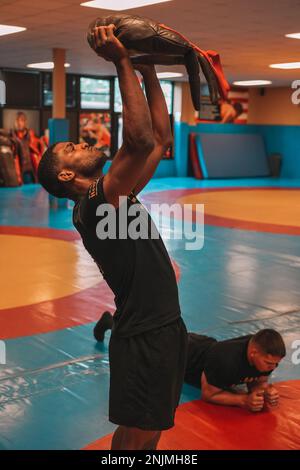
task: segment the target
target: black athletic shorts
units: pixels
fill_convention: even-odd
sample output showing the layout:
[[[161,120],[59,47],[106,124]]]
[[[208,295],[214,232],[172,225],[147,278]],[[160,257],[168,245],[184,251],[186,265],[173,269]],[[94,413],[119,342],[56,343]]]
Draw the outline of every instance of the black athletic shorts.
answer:
[[[115,424],[131,427],[135,427],[145,430],[165,430],[174,426],[174,415],[179,402],[184,376],[187,353],[187,331],[183,321],[179,319],[167,325],[127,338],[122,338],[112,333],[109,346],[110,374],[109,420]]]

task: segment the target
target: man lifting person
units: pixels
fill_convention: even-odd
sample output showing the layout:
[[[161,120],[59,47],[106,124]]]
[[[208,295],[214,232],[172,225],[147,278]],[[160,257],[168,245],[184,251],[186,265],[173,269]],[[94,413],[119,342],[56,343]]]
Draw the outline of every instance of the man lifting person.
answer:
[[[73,220],[87,250],[91,255],[115,295],[116,311],[109,348],[110,376],[109,420],[118,425],[112,440],[112,449],[156,449],[161,431],[173,427],[175,410],[178,405],[184,374],[187,346],[187,332],[181,317],[176,279],[168,253],[160,236],[151,237],[153,223],[148,213],[138,201],[135,195],[147,184],[172,140],[169,117],[165,100],[153,66],[139,66],[145,85],[147,100],[144,95],[126,49],[114,34],[115,25],[96,27],[93,32],[94,48],[101,51],[100,55],[116,65],[123,105],[123,144],[114,157],[107,174],[103,175],[102,170],[105,159],[100,150],[85,143],[60,142],[53,145],[43,155],[38,171],[39,181],[49,193],[57,197],[67,197],[75,202]],[[98,210],[109,205],[116,214],[119,210],[121,196],[128,205],[128,213],[136,204],[143,212],[141,232],[149,233],[147,238],[131,238],[129,232],[129,223],[133,217],[127,216],[125,226],[120,228],[123,236],[110,237],[98,232],[100,217]]]

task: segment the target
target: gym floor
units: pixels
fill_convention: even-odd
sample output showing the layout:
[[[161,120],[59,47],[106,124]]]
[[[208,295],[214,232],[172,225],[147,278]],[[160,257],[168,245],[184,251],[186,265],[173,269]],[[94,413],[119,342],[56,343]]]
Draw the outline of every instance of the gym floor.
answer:
[[[299,434],[296,430],[300,422],[299,366],[292,362],[292,342],[299,340],[300,322],[300,201],[300,180],[268,179],[201,181],[190,178],[166,178],[151,181],[140,198],[146,203],[156,202],[205,203],[205,241],[201,251],[184,250],[184,240],[166,240],[166,244],[175,267],[179,286],[182,311],[188,330],[224,339],[251,333],[266,327],[277,329],[283,335],[289,353],[272,376],[274,382],[282,382],[283,405],[277,412],[252,415],[243,410],[206,405],[199,401],[200,391],[184,384],[177,419],[177,425],[161,443],[161,448],[228,448],[300,448]],[[1,265],[0,334],[6,345],[6,365],[0,365],[0,449],[62,449],[105,448],[114,426],[108,422],[108,392],[109,388],[108,333],[103,344],[97,344],[93,337],[93,326],[104,310],[114,311],[113,297],[94,264],[82,247],[80,239],[73,228],[70,208],[49,211],[47,194],[37,185],[28,185],[17,189],[1,189],[0,208],[1,219],[0,234]]]

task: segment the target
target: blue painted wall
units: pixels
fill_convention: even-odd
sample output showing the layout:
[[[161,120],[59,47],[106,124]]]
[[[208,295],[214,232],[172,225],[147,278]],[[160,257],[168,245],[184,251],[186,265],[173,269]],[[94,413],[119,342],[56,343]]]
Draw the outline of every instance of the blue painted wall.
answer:
[[[282,126],[276,125],[268,126],[264,125],[262,126],[258,126],[259,132],[263,135],[268,153],[280,152],[283,157],[283,162],[281,176],[285,178],[300,178],[300,126]]]
[[[188,175],[188,137],[190,132],[215,133],[233,133],[237,134],[246,133],[258,133],[262,135],[264,139],[267,154],[276,153],[280,153],[283,158],[283,162],[281,176],[285,178],[300,178],[300,126],[263,125],[246,125],[224,124],[214,124],[204,123],[193,126],[180,122],[176,122],[174,127],[175,155],[175,159],[176,175],[182,177]]]

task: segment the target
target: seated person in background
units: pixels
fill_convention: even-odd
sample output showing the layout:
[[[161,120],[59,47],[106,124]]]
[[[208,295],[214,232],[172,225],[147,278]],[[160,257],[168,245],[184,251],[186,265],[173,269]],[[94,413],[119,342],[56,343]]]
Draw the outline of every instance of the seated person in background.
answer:
[[[230,123],[234,122],[235,119],[242,114],[243,110],[242,104],[238,102],[237,102],[233,104],[229,101],[221,101],[220,104],[220,109],[221,123]]]
[[[26,114],[21,111],[17,112],[14,127],[11,131],[11,135],[16,143],[20,166],[22,179],[24,184],[37,182],[37,169],[41,156],[40,140],[36,136],[33,129],[29,128]]]
[[[286,354],[285,344],[280,334],[272,329],[262,329],[255,334],[235,338],[223,341],[218,341],[213,338],[193,333],[188,333],[188,355],[184,382],[202,389],[202,399],[210,403],[229,406],[237,406],[253,412],[260,412],[266,404],[271,407],[277,407],[279,399],[279,395],[275,387],[268,383],[268,378]],[[106,311],[95,326],[94,335],[98,341],[103,341],[105,331],[112,328],[112,314]],[[234,387],[245,383],[247,390],[239,390]]]

